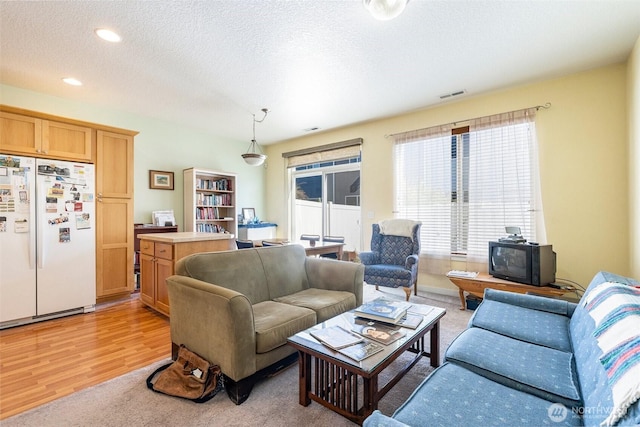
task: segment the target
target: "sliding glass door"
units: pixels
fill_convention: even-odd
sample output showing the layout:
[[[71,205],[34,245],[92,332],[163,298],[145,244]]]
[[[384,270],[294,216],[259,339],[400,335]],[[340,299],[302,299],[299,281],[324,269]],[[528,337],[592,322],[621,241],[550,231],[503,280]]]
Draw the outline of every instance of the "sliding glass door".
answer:
[[[295,192],[292,209],[292,239],[296,240],[303,234],[315,234],[321,236],[341,236],[345,238],[345,249],[350,250],[361,250],[361,236],[360,221],[361,217],[360,202],[360,163],[353,163],[335,164],[336,162],[310,167],[297,168],[292,174],[292,187]]]

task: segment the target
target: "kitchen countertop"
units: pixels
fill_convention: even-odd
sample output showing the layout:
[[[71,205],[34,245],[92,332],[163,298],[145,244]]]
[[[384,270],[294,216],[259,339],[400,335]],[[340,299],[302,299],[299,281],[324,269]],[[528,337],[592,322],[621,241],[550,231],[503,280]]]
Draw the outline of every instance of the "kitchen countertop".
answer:
[[[169,243],[176,243],[211,240],[226,240],[235,238],[234,234],[226,233],[216,233],[194,232],[171,232],[169,233],[150,233],[138,234],[138,238],[142,240],[148,240]]]

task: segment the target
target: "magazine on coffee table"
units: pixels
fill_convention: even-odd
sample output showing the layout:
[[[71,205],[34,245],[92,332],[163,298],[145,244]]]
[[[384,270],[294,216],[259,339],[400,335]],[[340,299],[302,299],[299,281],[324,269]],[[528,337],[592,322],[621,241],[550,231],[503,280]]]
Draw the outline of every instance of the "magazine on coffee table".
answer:
[[[416,314],[409,312],[407,312],[406,316],[399,321],[396,325],[411,329],[415,329],[421,324],[424,319],[424,316],[420,314]]]
[[[355,334],[337,325],[325,328],[309,331],[309,333],[323,344],[335,350],[339,350],[345,347],[351,346],[364,341],[363,337]]]
[[[343,348],[338,350],[338,352],[347,356],[354,360],[359,361],[363,360],[383,350],[384,350],[384,346],[378,343],[370,341],[365,341],[360,343]]]
[[[387,345],[392,343],[405,336],[406,336],[406,332],[402,330],[397,326],[391,326],[376,322],[368,322],[362,319],[357,319],[352,329],[352,331],[357,333],[368,339]]]

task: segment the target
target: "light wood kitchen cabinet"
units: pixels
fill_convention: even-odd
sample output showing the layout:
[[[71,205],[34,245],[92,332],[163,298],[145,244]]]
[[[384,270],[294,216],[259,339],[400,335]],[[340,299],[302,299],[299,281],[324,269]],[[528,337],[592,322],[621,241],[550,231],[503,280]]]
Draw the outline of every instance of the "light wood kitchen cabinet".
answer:
[[[166,278],[174,274],[176,262],[185,256],[201,252],[219,251],[231,249],[235,241],[233,234],[185,232],[178,232],[174,233],[152,233],[139,235],[140,243],[140,298],[143,303],[168,316],[170,315],[168,292],[166,284]]]
[[[96,209],[99,222],[96,235],[97,275],[96,281],[98,300],[132,292],[135,286],[134,276],[133,189],[133,136],[119,133],[97,130],[96,192]]]
[[[141,301],[147,305],[152,307],[164,314],[169,316],[169,305],[168,292],[166,286],[166,278],[172,275],[174,271],[173,246],[167,243],[159,243],[145,240],[141,240],[140,248],[141,250],[141,286],[140,295]]]
[[[0,151],[5,153],[35,157],[86,162],[92,162],[92,131],[91,127],[28,116],[2,111],[0,115]]]
[[[97,301],[127,296],[134,290],[133,181],[134,168],[133,159],[133,142],[138,132],[41,113],[0,104],[0,153],[34,157],[76,161],[95,164],[95,186],[96,218],[91,221],[95,224],[96,240],[96,293]]]
[[[98,198],[96,202],[96,298],[100,301],[106,297],[112,297],[130,293],[134,290],[133,253],[133,234],[132,230],[133,218],[133,199]]]

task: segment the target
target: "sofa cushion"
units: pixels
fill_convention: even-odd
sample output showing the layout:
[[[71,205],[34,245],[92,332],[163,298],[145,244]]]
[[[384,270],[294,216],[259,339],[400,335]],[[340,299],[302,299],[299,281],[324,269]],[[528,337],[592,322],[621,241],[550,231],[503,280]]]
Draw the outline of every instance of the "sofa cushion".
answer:
[[[573,426],[582,425],[579,417],[566,407],[500,384],[455,364],[446,362],[432,373],[393,414],[394,420],[413,426],[457,426],[470,425],[539,426],[543,425],[556,426]]]
[[[323,322],[329,319],[356,307],[356,299],[354,293],[343,291],[335,291],[312,288],[274,299],[274,301],[286,304],[307,308],[315,311],[317,316],[317,322]]]
[[[305,266],[306,255],[304,247],[300,245],[283,245],[281,246],[274,246],[255,249],[260,259],[261,273],[265,276],[270,298],[274,299],[310,288],[309,287]]]
[[[478,308],[471,319],[470,326],[478,327],[524,341],[568,352],[573,351],[569,335],[569,317],[563,315],[521,307],[494,300],[485,299]]]
[[[199,280],[234,290],[246,296],[252,304],[270,300],[269,290],[261,261],[255,249],[239,251],[235,250],[210,253],[197,253],[181,259],[176,263],[176,275],[187,276]]]
[[[270,301],[265,301],[252,306],[253,310],[256,338],[256,353],[265,353],[274,349],[287,343],[287,338],[316,324],[316,313],[312,310],[302,307]]]
[[[554,349],[518,340],[479,328],[471,327],[458,336],[446,351],[445,357],[447,361],[457,363],[479,374],[505,385],[537,396],[553,402],[558,402],[572,407],[581,405],[580,392],[572,354]]]

